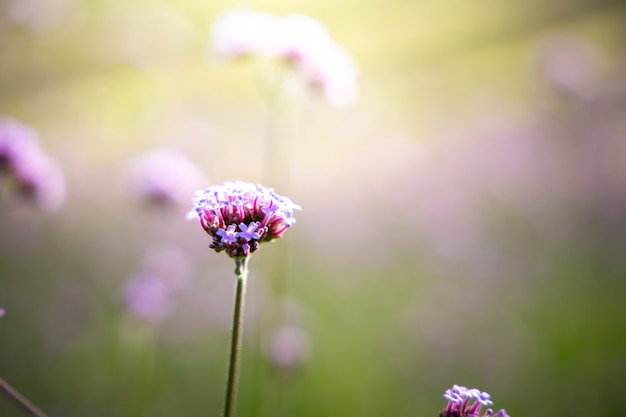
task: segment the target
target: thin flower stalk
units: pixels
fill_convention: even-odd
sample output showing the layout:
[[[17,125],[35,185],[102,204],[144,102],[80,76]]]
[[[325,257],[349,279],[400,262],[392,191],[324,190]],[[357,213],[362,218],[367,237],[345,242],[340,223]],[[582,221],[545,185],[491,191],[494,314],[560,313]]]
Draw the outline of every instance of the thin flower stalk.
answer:
[[[236,405],[241,353],[245,292],[247,281],[249,256],[256,252],[261,244],[282,237],[285,231],[295,224],[294,211],[302,209],[286,197],[277,194],[272,190],[259,185],[239,181],[211,187],[197,192],[188,217],[197,218],[202,228],[211,238],[210,248],[219,253],[223,252],[236,261],[235,274],[237,281],[233,319],[224,412],[224,417],[234,417]]]
[[[241,354],[244,309],[245,293],[247,281],[248,269],[247,264],[248,258],[244,258],[236,261],[236,266],[235,273],[237,281],[234,311],[233,316],[233,325],[231,337],[230,355],[224,411],[224,417],[234,417],[235,413]]]
[[[0,391],[4,392],[5,394],[27,413],[34,417],[47,417],[47,415],[32,403],[25,397],[19,392],[4,380],[0,377]]]

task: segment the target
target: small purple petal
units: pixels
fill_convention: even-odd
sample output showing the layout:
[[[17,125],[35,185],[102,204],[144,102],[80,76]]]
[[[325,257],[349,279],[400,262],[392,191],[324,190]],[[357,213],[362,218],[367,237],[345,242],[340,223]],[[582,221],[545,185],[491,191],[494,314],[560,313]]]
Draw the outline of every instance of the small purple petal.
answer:
[[[235,226],[230,224],[226,230],[222,229],[224,228],[219,228],[216,233],[217,235],[221,237],[221,242],[227,244],[234,243],[237,241],[237,237],[238,233],[235,232]]]
[[[247,226],[243,223],[239,223],[239,229],[242,231],[239,233],[237,233],[238,237],[244,238],[247,242],[253,239],[258,239],[260,238],[260,234],[254,231],[258,228],[258,224],[253,222],[248,226]]]

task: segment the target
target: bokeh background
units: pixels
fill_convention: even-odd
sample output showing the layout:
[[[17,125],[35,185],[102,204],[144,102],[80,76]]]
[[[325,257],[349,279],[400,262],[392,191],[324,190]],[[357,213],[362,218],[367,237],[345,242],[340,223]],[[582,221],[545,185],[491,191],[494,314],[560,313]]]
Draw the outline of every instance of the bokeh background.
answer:
[[[43,148],[61,163],[68,184],[63,207],[50,213],[21,200],[3,204],[0,227],[0,375],[52,416],[216,416],[221,414],[234,285],[232,260],[207,248],[209,239],[195,222],[184,220],[194,189],[237,179],[269,185],[304,207],[291,231],[253,256],[247,299],[243,363],[238,411],[240,416],[436,416],[445,403],[442,393],[454,383],[483,389],[512,416],[619,416],[626,406],[626,132],[626,9],[621,1],[599,0],[514,1],[314,0],[229,2],[188,0],[1,0],[0,5],[0,112],[37,130]],[[274,14],[301,13],[318,19],[359,64],[359,98],[351,107],[335,108],[318,96],[288,97],[278,105],[268,104],[268,67],[252,61],[222,63],[209,53],[209,28],[219,12],[241,5]],[[135,163],[144,153],[165,148],[178,152],[198,166],[179,200],[145,202],[134,183]],[[0,397],[0,416],[23,416],[10,401]],[[161,161],[159,170],[166,179],[183,170]]]

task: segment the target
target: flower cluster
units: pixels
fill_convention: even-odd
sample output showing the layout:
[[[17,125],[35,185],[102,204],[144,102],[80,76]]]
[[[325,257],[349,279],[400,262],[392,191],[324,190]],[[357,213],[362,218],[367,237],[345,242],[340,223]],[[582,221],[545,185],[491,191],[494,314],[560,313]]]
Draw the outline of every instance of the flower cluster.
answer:
[[[295,224],[294,211],[302,209],[288,198],[277,194],[272,190],[259,185],[237,181],[210,187],[202,191],[198,191],[192,205],[195,211],[192,215],[197,216],[203,229],[214,239],[209,246],[217,252],[225,251],[231,258],[240,259],[247,257],[258,249],[260,243],[267,242],[280,237],[286,229]]]
[[[11,181],[17,193],[33,201],[41,208],[47,210],[53,210],[59,208],[64,201],[66,192],[64,176],[57,162],[47,155],[40,147],[36,133],[28,127],[10,119],[0,119],[0,173],[6,176]]]
[[[212,36],[213,48],[218,55],[231,59],[241,57],[253,56],[278,59],[291,64],[307,83],[321,91],[332,105],[345,106],[353,102],[357,94],[357,66],[353,58],[338,44],[333,40],[325,28],[317,21],[309,17],[297,14],[278,16],[259,12],[238,10],[225,13],[213,25]]]
[[[129,278],[123,289],[123,301],[127,311],[131,315],[149,322],[157,323],[165,319],[173,309],[176,297],[187,285],[189,277],[189,269],[188,260],[183,251],[175,247],[153,248],[145,255],[142,268],[138,273]]]
[[[143,201],[159,206],[174,206],[182,203],[187,204],[188,193],[193,191],[201,184],[205,177],[201,170],[183,154],[176,150],[167,148],[162,148],[149,151],[133,159],[130,183],[133,192]],[[165,171],[163,167],[169,167]]]
[[[501,410],[494,414],[492,409],[488,408],[481,416],[481,406],[489,407],[494,403],[490,399],[490,395],[477,389],[470,389],[455,384],[451,389],[445,390],[444,399],[448,400],[448,405],[440,413],[440,417],[509,417],[505,410]]]
[[[266,348],[266,355],[268,360],[275,370],[287,373],[291,371],[295,371],[306,363],[310,354],[310,338],[308,334],[302,327],[295,325],[286,325],[274,330],[268,341]]]

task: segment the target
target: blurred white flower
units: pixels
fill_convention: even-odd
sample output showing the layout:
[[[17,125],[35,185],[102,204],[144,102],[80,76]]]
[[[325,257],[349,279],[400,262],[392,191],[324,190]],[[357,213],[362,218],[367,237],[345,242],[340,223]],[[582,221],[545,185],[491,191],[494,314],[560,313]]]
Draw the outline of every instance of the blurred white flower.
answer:
[[[313,18],[298,14],[278,16],[258,12],[237,10],[224,13],[217,19],[212,28],[212,49],[219,56],[230,60],[241,57],[256,57],[279,60],[291,64],[307,84],[319,89],[333,106],[347,106],[355,100],[358,90],[357,81],[358,69],[355,61],[343,48],[333,40],[323,25]]]
[[[358,94],[357,75],[358,71],[357,66],[353,58],[342,49],[339,45],[331,40],[324,49],[312,49],[307,51],[307,53],[299,63],[299,68],[309,82],[313,85],[320,88],[328,101],[333,105],[337,107],[344,107],[349,105],[354,102]]]
[[[212,27],[212,47],[219,56],[230,59],[251,55],[274,56],[280,48],[280,36],[279,19],[269,14],[243,10],[241,11],[230,11],[222,14]]]

